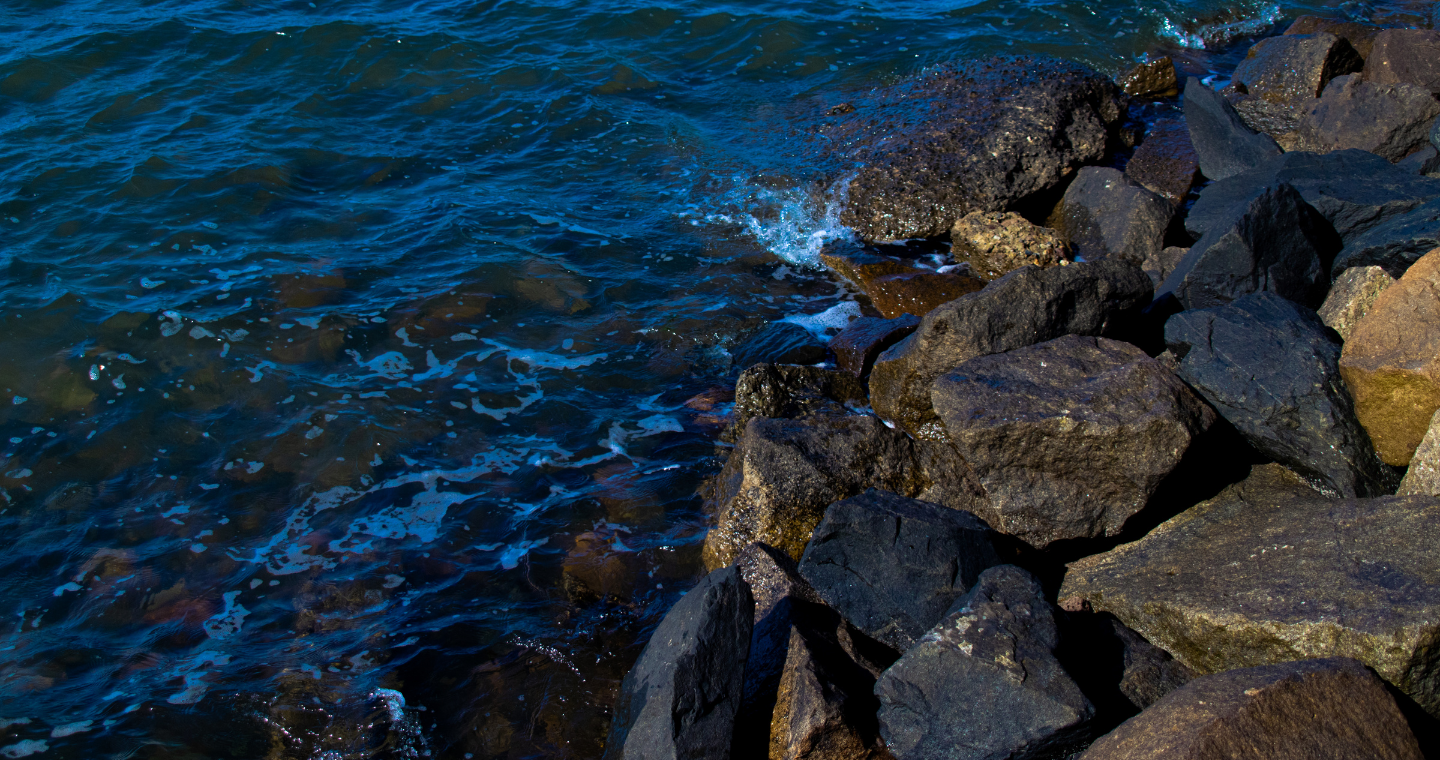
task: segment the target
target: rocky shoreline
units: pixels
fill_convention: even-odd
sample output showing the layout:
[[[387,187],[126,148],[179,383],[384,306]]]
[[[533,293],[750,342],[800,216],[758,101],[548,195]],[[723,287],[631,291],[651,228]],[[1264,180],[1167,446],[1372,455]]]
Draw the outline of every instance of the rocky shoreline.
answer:
[[[843,220],[873,246],[826,252],[824,263],[867,295],[869,311],[823,345],[797,326],[776,322],[733,352],[741,366],[727,438],[735,447],[703,495],[716,520],[703,549],[708,575],[666,615],[620,689],[606,758],[1007,758],[1434,757],[1440,732],[1440,298],[1440,32],[1302,16],[1282,35],[1261,40],[1218,92],[1158,59],[1115,81],[1074,63],[1038,58],[995,59],[936,71],[884,90],[874,103],[833,108],[832,138],[860,162]],[[945,237],[952,259],[938,269],[885,253],[887,241]],[[1183,92],[1183,116],[1135,127],[1130,105]]]

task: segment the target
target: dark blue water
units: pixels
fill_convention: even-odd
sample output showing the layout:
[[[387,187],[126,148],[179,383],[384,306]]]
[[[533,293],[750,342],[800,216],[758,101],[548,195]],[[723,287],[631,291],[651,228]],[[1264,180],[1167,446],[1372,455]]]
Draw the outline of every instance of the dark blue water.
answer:
[[[0,10],[0,587],[0,756],[71,758],[597,757],[618,683],[658,618],[697,575],[706,523],[694,489],[715,467],[718,406],[688,399],[734,381],[727,348],[765,320],[791,318],[821,333],[858,311],[851,294],[814,266],[820,245],[849,235],[834,221],[846,160],[817,136],[824,109],[934,64],[1000,53],[1053,53],[1117,73],[1148,52],[1173,52],[1190,74],[1224,74],[1254,36],[1323,3],[1065,2],[1044,1],[680,4],[359,0],[8,0]],[[1350,5],[1341,10],[1364,18],[1403,7]]]

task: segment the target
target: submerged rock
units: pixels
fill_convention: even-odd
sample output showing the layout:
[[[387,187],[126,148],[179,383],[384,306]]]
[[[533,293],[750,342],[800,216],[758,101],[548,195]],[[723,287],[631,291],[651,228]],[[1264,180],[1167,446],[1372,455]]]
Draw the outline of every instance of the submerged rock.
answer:
[[[1141,186],[1116,169],[1104,167],[1086,167],[1081,169],[1054,210],[1049,223],[1063,234],[1084,261],[1095,261],[1110,257],[1118,257],[1138,265],[1162,249],[1165,234],[1175,210],[1172,203]]]
[[[873,317],[863,317],[853,320],[830,341],[829,348],[835,355],[838,368],[861,378],[866,377],[879,354],[912,333],[919,326],[919,317],[907,314],[895,319],[885,319]]]
[[[903,653],[944,615],[949,607],[973,585],[983,570],[1000,563],[995,534],[973,514],[873,489],[863,494],[830,505],[800,563],[800,572],[825,602],[863,632]]]
[[[964,216],[951,228],[952,256],[957,262],[969,264],[972,271],[984,280],[992,280],[1023,266],[1030,265],[1045,267],[1069,264],[1069,248],[1063,236],[1054,230],[1033,224],[1020,215],[1012,212],[990,212],[976,211]]]
[[[1196,679],[1094,743],[1080,758],[1084,760],[1146,760],[1159,757],[1187,760],[1242,757],[1307,759],[1320,757],[1419,760],[1424,756],[1402,713],[1382,681],[1357,660],[1337,657],[1238,669]]]
[[[1210,179],[1219,180],[1253,169],[1268,159],[1282,153],[1280,148],[1270,136],[1256,133],[1247,126],[1232,106],[1221,96],[1192,76],[1187,81],[1184,96],[1184,113],[1192,144],[1198,157],[1202,173]]]
[[[1276,464],[1254,468],[1249,479],[1167,521],[1139,541],[1071,563],[1059,596],[1084,598],[1097,610],[1107,611],[1200,674],[1315,657],[1349,656],[1360,660],[1434,714],[1440,711],[1440,664],[1432,644],[1440,634],[1440,584],[1435,583],[1435,557],[1440,550],[1440,537],[1430,528],[1440,516],[1440,500],[1417,496],[1335,500],[1320,496]]]
[[[886,89],[871,108],[860,107],[835,129],[842,142],[860,146],[852,158],[864,165],[848,186],[848,202],[840,220],[868,241],[944,236],[960,218],[973,211],[1001,211],[1022,198],[1055,186],[1078,166],[1101,159],[1122,115],[1121,93],[1110,79],[1080,64],[1041,57],[991,58],[958,66],[944,66]]]
[[[1177,373],[1197,391],[1260,452],[1312,479],[1317,486],[1345,496],[1369,496],[1394,492],[1394,475],[1383,466],[1359,418],[1340,371],[1341,346],[1332,338],[1315,313],[1269,292],[1245,296],[1224,307],[1180,313],[1170,318],[1165,328],[1166,345],[1180,360]]]
[[[871,401],[876,413],[910,432],[938,440],[947,440],[937,427],[930,396],[932,381],[967,360],[1038,343],[1068,334],[1100,335],[1131,318],[1151,301],[1152,287],[1148,277],[1137,267],[1119,259],[1044,269],[1026,267],[1010,273],[977,292],[943,305],[925,316],[916,332],[878,357],[870,379]],[[928,425],[935,430],[921,432]]]
[[[1317,314],[1324,324],[1333,329],[1346,341],[1357,322],[1365,316],[1382,291],[1394,283],[1395,279],[1380,266],[1359,266],[1346,269],[1336,280]]]
[[[680,757],[721,760],[729,759],[734,719],[741,702],[744,668],[749,648],[753,618],[753,599],[737,568],[731,567],[712,572],[669,610],[622,683],[604,757],[608,760],[645,760]]]
[[[964,275],[923,271],[914,271],[907,273],[882,276],[871,281],[867,292],[875,306],[887,319],[896,319],[908,314],[921,317],[943,304],[961,296],[980,290],[985,284],[979,279]]]
[[[826,356],[826,347],[806,329],[796,324],[785,322],[771,322],[734,348],[732,354],[734,365],[743,369],[762,363],[793,364],[813,364],[824,360]]]
[[[985,489],[987,502],[977,513],[997,530],[1041,549],[1058,540],[1117,535],[1129,518],[1144,508],[1163,479],[1178,465],[1194,438],[1209,428],[1216,414],[1180,380],[1133,345],[1103,338],[1067,336],[1032,346],[969,360],[934,382],[931,401],[953,443]]]
[[[1089,740],[1094,707],[1062,667],[1054,654],[1060,638],[1052,609],[1038,581],[1019,567],[1004,564],[985,571],[965,598],[884,673],[874,689],[881,702],[879,719],[885,742],[898,760],[998,760],[1002,758],[1059,758],[1084,747]]]
[[[1183,121],[1175,119],[1160,119],[1150,125],[1142,141],[1125,167],[1125,175],[1148,190],[1161,196],[1177,207],[1182,203],[1199,176],[1199,162],[1189,136],[1188,128]]]

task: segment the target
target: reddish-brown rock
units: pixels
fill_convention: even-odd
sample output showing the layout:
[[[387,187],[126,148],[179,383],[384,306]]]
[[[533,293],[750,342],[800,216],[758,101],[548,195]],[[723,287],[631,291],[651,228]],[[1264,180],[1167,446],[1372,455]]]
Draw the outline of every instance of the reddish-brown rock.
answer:
[[[820,260],[828,267],[863,291],[869,292],[871,281],[880,276],[906,273],[915,271],[913,266],[898,259],[857,251],[853,252],[821,252]]]
[[[913,271],[909,273],[885,275],[871,280],[867,292],[877,309],[887,318],[894,319],[909,313],[920,318],[937,307],[964,295],[978,291],[984,287],[984,282],[974,277],[962,275],[921,271]]]
[[[1304,15],[1297,18],[1283,34],[1288,35],[1309,35],[1321,32],[1329,33],[1346,40],[1362,58],[1368,58],[1372,49],[1376,35],[1382,30],[1379,26],[1309,15]]]
[[[1138,65],[1120,77],[1118,83],[1126,94],[1133,97],[1152,98],[1174,97],[1179,94],[1178,79],[1175,67],[1171,58],[1166,56]]]
[[[1163,197],[1178,207],[1199,177],[1199,160],[1190,141],[1189,130],[1183,121],[1176,119],[1161,119],[1151,125],[1125,169],[1126,176],[1147,189]]]
[[[1364,78],[1377,84],[1394,84],[1405,83],[1419,86],[1440,97],[1440,31],[1416,29],[1388,29],[1378,33],[1374,40],[1374,46],[1365,63]]]
[[[838,368],[861,377],[868,374],[876,358],[880,353],[915,331],[920,321],[918,317],[907,314],[895,319],[864,317],[853,320],[829,342],[829,348],[835,355]]]

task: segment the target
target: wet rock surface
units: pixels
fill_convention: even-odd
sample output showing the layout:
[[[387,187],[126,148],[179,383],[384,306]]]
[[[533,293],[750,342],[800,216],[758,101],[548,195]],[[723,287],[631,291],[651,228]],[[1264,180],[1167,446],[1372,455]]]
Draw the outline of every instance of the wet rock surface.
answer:
[[[887,319],[872,317],[862,317],[852,321],[829,342],[829,347],[836,358],[837,367],[858,377],[866,377],[880,353],[914,332],[921,320],[913,315],[904,315],[895,319]]]
[[[1059,596],[1085,598],[1095,609],[1109,612],[1197,672],[1207,673],[1313,657],[1354,656],[1433,714],[1440,710],[1440,672],[1430,643],[1440,631],[1440,592],[1435,580],[1437,537],[1427,526],[1440,516],[1440,501],[1427,496],[1327,499],[1275,464],[1255,467],[1249,478],[1173,518],[1139,541],[1071,563]]]
[[[867,392],[863,384],[847,373],[815,367],[779,364],[765,364],[751,367],[742,372],[736,382],[733,412],[735,430],[740,433],[751,418],[766,417],[800,419],[817,416],[847,416],[850,412],[847,406],[864,405]]]
[[[1415,151],[1429,145],[1428,132],[1436,116],[1440,114],[1440,104],[1425,88],[1406,83],[1381,84],[1351,75],[1337,78],[1324,89],[1323,94],[1296,120],[1291,149],[1324,152],[1354,148],[1372,152],[1392,162],[1398,161]]]
[[[667,613],[622,684],[604,756],[607,760],[687,757],[729,759],[735,716],[741,701],[744,670],[753,624],[753,599],[737,568],[720,569],[707,576]]]
[[[807,330],[796,324],[785,322],[771,322],[741,343],[731,351],[734,365],[743,369],[762,363],[795,364],[813,364],[825,360],[827,353],[826,346]]]
[[[875,306],[887,319],[898,319],[908,314],[922,317],[940,305],[981,289],[985,283],[974,277],[956,274],[919,271],[913,271],[908,273],[887,275],[875,278],[869,284],[867,292]]]
[[[1046,269],[1021,268],[989,284],[985,289],[941,306],[926,316],[915,333],[883,353],[876,361],[870,380],[871,402],[877,414],[920,436],[945,440],[939,432],[923,433],[921,429],[936,422],[930,399],[930,386],[936,378],[971,358],[1011,350],[1069,334],[1097,335],[1127,320],[1151,301],[1152,285],[1140,268],[1118,259]]]
[[[943,66],[923,77],[901,82],[882,93],[872,115],[865,107],[843,117],[848,123],[836,125],[837,134],[891,111],[922,115],[897,128],[892,119],[852,156],[864,166],[849,185],[848,202],[840,220],[868,241],[941,236],[969,211],[1000,211],[1026,196],[1053,187],[1078,166],[1101,159],[1122,114],[1119,88],[1109,79],[1080,64],[1039,57],[991,58],[955,67]]]
[[[1373,46],[1375,36],[1381,31],[1381,27],[1369,24],[1310,15],[1301,15],[1285,30],[1284,35],[1310,35],[1319,32],[1326,32],[1346,40],[1362,58],[1367,58]]]
[[[1064,235],[1078,256],[1089,262],[1116,256],[1138,265],[1162,249],[1166,231],[1174,214],[1173,203],[1138,184],[1116,169],[1103,167],[1085,167],[1080,170],[1052,214],[1049,224]]]
[[[1133,345],[1103,338],[1068,336],[1032,346],[969,360],[933,383],[932,402],[955,446],[985,489],[988,501],[978,514],[997,530],[1041,549],[1058,540],[1117,535],[1128,519],[1144,507],[1163,479],[1178,465],[1194,438],[1209,428],[1215,413],[1180,380]]]
[[[952,256],[958,263],[967,264],[976,275],[986,280],[992,280],[1023,266],[1034,265],[1042,268],[1066,264],[1072,257],[1065,238],[1055,230],[1033,224],[1018,214],[1011,212],[988,212],[978,211],[965,215],[951,228]]]
[[[1121,76],[1118,82],[1125,94],[1139,98],[1157,98],[1172,97],[1179,94],[1177,73],[1172,59],[1167,56],[1163,56],[1154,60],[1139,64]]]
[[[1340,371],[1341,348],[1315,313],[1269,292],[1245,296],[1224,307],[1181,313],[1170,318],[1165,327],[1166,346],[1181,360],[1176,372],[1210,403],[1258,451],[1312,479],[1320,487],[1345,496],[1368,496],[1394,492],[1394,475],[1382,465],[1361,422]]]
[[[1329,293],[1317,314],[1324,324],[1334,330],[1345,340],[1361,318],[1365,316],[1381,292],[1394,283],[1395,279],[1380,266],[1358,266],[1345,269],[1332,285]]]
[[[1221,96],[1192,76],[1187,81],[1184,94],[1184,111],[1190,137],[1203,174],[1210,179],[1219,180],[1253,169],[1268,159],[1281,153],[1281,149],[1270,136],[1257,133],[1245,124],[1233,106]]]
[[[881,702],[879,717],[883,736],[897,760],[928,760],[932,758],[1059,758],[1086,745],[1095,708],[1054,657],[1060,638],[1052,609],[1035,577],[1011,564],[988,569],[965,598],[882,676],[874,689]]]
[[[1286,35],[1264,39],[1252,46],[1246,58],[1235,69],[1232,80],[1244,86],[1247,97],[1236,105],[1236,110],[1251,128],[1268,134],[1283,145],[1287,144],[1289,133],[1295,130],[1301,113],[1300,108],[1306,101],[1318,97],[1334,77],[1359,71],[1365,62],[1347,41],[1333,34],[1319,32],[1308,35]]]
[[[1357,660],[1337,657],[1239,669],[1196,679],[1094,743],[1081,757],[1085,760],[1135,760],[1158,757],[1194,760],[1228,757],[1296,758],[1355,757],[1418,760],[1423,757],[1420,746],[1383,682]]]
[[[869,292],[872,281],[878,277],[889,275],[910,273],[916,271],[913,265],[895,258],[859,251],[834,251],[826,250],[819,254],[821,262],[865,292]]]
[[[1160,119],[1149,126],[1142,141],[1125,167],[1125,175],[1143,187],[1165,198],[1174,206],[1179,206],[1194,185],[1199,175],[1199,160],[1191,143],[1188,128],[1184,122],[1176,119]]]
[[[945,614],[949,607],[973,585],[983,570],[1001,562],[994,532],[975,515],[873,489],[861,495],[831,504],[799,564],[801,573],[822,599],[862,632],[902,652],[906,650]]]

